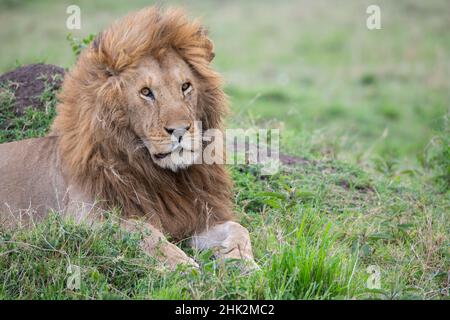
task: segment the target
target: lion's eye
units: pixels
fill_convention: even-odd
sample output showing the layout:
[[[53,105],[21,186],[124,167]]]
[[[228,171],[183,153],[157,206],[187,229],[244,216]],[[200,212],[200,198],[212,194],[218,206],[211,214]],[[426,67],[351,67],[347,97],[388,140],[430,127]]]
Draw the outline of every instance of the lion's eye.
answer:
[[[145,99],[149,99],[154,100],[155,98],[153,93],[151,89],[147,87],[145,87],[140,90],[141,97],[142,95]]]
[[[186,82],[182,84],[181,88],[184,95],[186,95],[190,92],[192,91],[192,86],[190,82]]]

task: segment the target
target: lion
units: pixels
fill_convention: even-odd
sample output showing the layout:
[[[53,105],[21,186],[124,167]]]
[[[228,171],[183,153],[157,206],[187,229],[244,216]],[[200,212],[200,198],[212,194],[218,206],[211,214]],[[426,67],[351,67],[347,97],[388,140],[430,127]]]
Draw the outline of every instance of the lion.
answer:
[[[46,137],[0,144],[0,226],[12,227],[42,220],[52,210],[79,221],[101,223],[104,210],[119,209],[122,228],[132,231],[146,231],[141,244],[146,251],[171,267],[181,264],[198,265],[173,242],[188,238],[191,246],[199,250],[212,249],[218,258],[235,258],[254,263],[249,232],[236,221],[231,200],[232,182],[224,165],[197,163],[204,143],[194,144],[199,138],[194,129],[197,120],[204,129],[222,129],[222,121],[228,110],[227,100],[222,88],[222,78],[209,65],[214,57],[213,45],[204,27],[197,21],[190,21],[182,10],[150,7],[127,15],[100,33],[80,55],[75,65],[65,76],[57,107],[57,115],[52,125],[51,133]]]

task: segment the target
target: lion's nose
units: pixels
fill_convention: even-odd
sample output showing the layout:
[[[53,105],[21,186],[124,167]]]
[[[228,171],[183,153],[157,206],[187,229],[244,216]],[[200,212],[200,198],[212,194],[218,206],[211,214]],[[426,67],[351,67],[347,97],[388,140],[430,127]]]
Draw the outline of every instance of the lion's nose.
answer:
[[[174,134],[175,131],[184,133],[190,129],[190,123],[189,125],[185,125],[173,127],[164,127],[165,131],[169,134],[171,135]]]
[[[190,124],[188,125],[186,127],[186,125],[174,127],[164,127],[165,131],[176,139],[178,143],[180,143],[183,137],[184,133],[190,129]]]

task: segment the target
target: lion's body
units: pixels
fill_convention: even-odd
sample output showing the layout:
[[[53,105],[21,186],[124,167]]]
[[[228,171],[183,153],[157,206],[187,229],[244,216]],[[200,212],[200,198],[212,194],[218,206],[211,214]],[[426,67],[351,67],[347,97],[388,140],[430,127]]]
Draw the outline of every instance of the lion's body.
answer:
[[[195,243],[212,244],[227,243],[223,247],[228,255],[252,258],[248,232],[240,225],[234,225],[231,201],[231,183],[224,165],[195,164],[188,156],[181,162],[166,155],[171,152],[186,156],[198,154],[199,150],[188,144],[197,139],[191,124],[195,121],[201,122],[204,130],[212,128],[222,129],[222,117],[228,110],[219,75],[208,65],[213,57],[212,45],[199,22],[189,22],[182,12],[176,10],[163,13],[156,8],[148,8],[126,16],[101,33],[90,47],[83,51],[74,67],[65,77],[57,108],[57,114],[50,137],[0,145],[0,199],[3,224],[10,223],[15,211],[22,209],[36,210],[35,217],[40,218],[50,209],[76,216],[84,215],[74,203],[82,201],[82,206],[104,209],[118,208],[125,219],[138,217],[176,240],[202,233],[203,238]],[[180,125],[186,128],[174,147],[171,133]],[[221,239],[209,239],[210,234]]]
[[[0,144],[0,175],[1,179],[0,190],[0,220],[2,225],[13,226],[26,224],[31,218],[37,221],[41,219],[47,214],[50,209],[61,210],[63,206],[65,193],[67,186],[61,174],[59,157],[56,151],[56,137],[48,137],[44,138],[39,138],[22,141]]]

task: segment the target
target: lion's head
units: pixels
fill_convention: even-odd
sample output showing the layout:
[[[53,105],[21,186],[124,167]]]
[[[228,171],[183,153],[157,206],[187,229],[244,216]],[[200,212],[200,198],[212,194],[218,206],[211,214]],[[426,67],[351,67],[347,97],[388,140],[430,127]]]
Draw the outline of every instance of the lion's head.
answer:
[[[217,218],[229,215],[229,180],[225,170],[220,165],[193,164],[201,154],[202,145],[195,123],[200,122],[203,129],[221,129],[222,117],[228,110],[220,76],[210,68],[210,63],[214,56],[212,43],[208,38],[205,30],[198,21],[189,21],[181,10],[162,11],[156,8],[148,8],[128,15],[115,23],[98,35],[92,44],[82,52],[75,66],[65,77],[53,129],[54,134],[59,135],[59,150],[66,175],[73,181],[97,196],[123,208],[127,214],[158,214],[163,221],[166,213],[170,213],[172,226],[179,228],[189,220],[192,228],[205,219],[207,212],[214,208],[220,209]],[[177,217],[181,219],[178,225],[172,221]]]
[[[153,162],[161,167],[176,171],[192,164],[201,156],[200,143],[193,139],[200,139],[198,130],[194,130],[194,121],[200,121],[208,127],[220,127],[220,117],[225,109],[223,94],[219,87],[220,79],[208,66],[214,55],[212,43],[207,37],[204,29],[196,22],[188,22],[182,12],[173,10],[163,13],[153,7],[130,15],[119,21],[98,36],[91,47],[83,53],[76,67],[71,74],[73,79],[66,79],[62,96],[63,103],[69,99],[65,92],[79,91],[81,101],[87,98],[96,99],[90,103],[96,105],[95,115],[99,125],[103,124],[102,129],[128,130],[134,141],[129,141],[128,148],[136,148],[143,144],[148,150]],[[73,88],[81,84],[90,84],[89,88]],[[113,119],[111,113],[120,113],[120,119]],[[83,98],[94,91],[98,92],[95,96]],[[62,117],[65,110],[60,110]],[[90,87],[101,85],[96,88]]]

